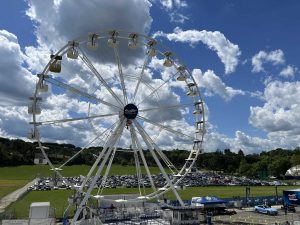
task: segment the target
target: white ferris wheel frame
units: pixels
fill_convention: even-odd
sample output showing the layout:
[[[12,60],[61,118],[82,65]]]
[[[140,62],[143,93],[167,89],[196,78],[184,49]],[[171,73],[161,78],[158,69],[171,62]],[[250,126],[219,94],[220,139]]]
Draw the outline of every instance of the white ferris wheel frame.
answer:
[[[30,99],[32,103],[29,107],[28,111],[32,116],[32,122],[33,128],[30,134],[31,138],[37,141],[38,146],[50,167],[67,184],[71,185],[83,196],[72,221],[73,225],[90,198],[110,200],[101,195],[117,149],[117,145],[128,120],[122,112],[123,108],[131,102],[134,103],[141,84],[145,85],[151,90],[151,94],[138,103],[137,106],[148,98],[155,96],[159,102],[158,90],[165,84],[171,80],[175,79],[179,82],[185,82],[188,93],[186,94],[192,98],[195,118],[195,136],[191,137],[178,130],[164,124],[158,123],[140,115],[136,115],[137,118],[162,130],[181,136],[193,139],[192,144],[193,146],[183,167],[179,171],[170,161],[143,127],[135,118],[131,120],[130,128],[129,129],[137,173],[138,183],[141,179],[140,160],[145,168],[146,174],[149,179],[153,193],[142,195],[140,182],[138,185],[140,195],[131,199],[125,200],[114,200],[125,202],[136,202],[148,200],[159,197],[168,191],[172,191],[181,205],[184,205],[175,187],[188,174],[195,163],[199,154],[203,152],[202,144],[205,131],[205,124],[204,105],[197,84],[190,71],[176,58],[175,54],[171,52],[163,45],[158,41],[145,35],[121,30],[113,30],[111,31],[101,31],[95,32],[69,42],[53,55],[41,74],[38,74],[38,80],[34,94]],[[119,119],[114,123],[112,127],[97,135],[87,146],[83,148],[61,165],[57,167],[52,164],[45,151],[48,148],[42,145],[39,127],[43,125],[48,125],[75,121],[86,120],[90,122],[95,118],[102,118],[107,117],[119,114]],[[48,86],[44,83],[48,83],[58,86],[78,95],[116,109],[120,112],[101,115],[89,115],[85,117],[63,119],[61,120],[38,121],[36,116],[40,114],[39,102],[43,100],[39,95],[40,92],[48,91]],[[61,58],[72,50],[76,57],[80,58],[102,85],[116,101],[119,105],[116,105],[98,98],[94,95],[83,91],[68,84],[53,78],[49,75],[52,66],[58,64]],[[95,67],[87,55],[80,46],[87,43],[92,48],[97,48],[100,40],[107,40],[114,53],[116,63],[118,67],[118,78],[119,84],[122,90],[123,98],[119,98],[107,82]],[[80,186],[78,187],[71,184],[64,178],[60,172],[64,166],[76,157],[92,143],[104,135],[108,131],[110,132],[104,142],[103,149],[96,158],[94,163]],[[140,74],[132,77],[126,76],[126,79],[136,79],[137,81],[132,102],[128,97],[118,47],[118,41],[129,41],[129,47],[133,49],[140,47],[144,48],[146,55]],[[175,68],[177,72],[174,74],[159,87],[154,87],[143,79],[144,74],[148,61],[156,55],[161,55],[164,59],[164,66]],[[146,145],[165,180],[165,185],[161,188],[157,188],[153,180],[143,152],[143,148],[139,138],[138,133]],[[183,107],[185,105],[164,106],[158,103],[158,107],[138,110],[141,112],[145,112],[153,110],[162,110]],[[98,191],[97,195],[92,195],[93,189],[102,172],[104,172],[101,185],[101,192]],[[161,161],[168,167],[173,176],[169,177]],[[87,190],[84,189],[86,184],[92,178]],[[105,172],[104,165],[107,165]]]

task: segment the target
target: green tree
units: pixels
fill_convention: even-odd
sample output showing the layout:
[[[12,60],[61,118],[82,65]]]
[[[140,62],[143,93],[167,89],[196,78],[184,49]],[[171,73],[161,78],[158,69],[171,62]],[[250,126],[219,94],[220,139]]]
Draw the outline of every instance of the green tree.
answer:
[[[286,172],[291,166],[290,160],[288,158],[284,158],[278,157],[278,158],[274,160],[269,164],[268,169],[270,173],[271,174],[277,177],[284,176],[284,175]]]
[[[290,164],[291,162],[291,166],[295,166],[300,164],[300,154],[294,153],[291,157]]]

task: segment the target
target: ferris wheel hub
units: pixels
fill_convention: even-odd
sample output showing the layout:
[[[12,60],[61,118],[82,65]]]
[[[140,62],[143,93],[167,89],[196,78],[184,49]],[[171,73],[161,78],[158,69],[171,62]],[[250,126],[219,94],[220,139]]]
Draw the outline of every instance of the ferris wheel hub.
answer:
[[[128,120],[132,120],[135,119],[138,114],[138,110],[137,106],[131,103],[129,104],[127,104],[124,108],[124,114],[125,118],[130,119]]]

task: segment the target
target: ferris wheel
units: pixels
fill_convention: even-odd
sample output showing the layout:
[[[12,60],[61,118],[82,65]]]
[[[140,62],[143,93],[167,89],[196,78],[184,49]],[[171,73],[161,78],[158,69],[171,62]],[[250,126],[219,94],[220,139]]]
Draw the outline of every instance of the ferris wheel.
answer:
[[[157,40],[142,34],[119,30],[91,32],[84,36],[70,41],[58,51],[50,56],[50,60],[38,76],[38,81],[28,111],[32,116],[32,129],[27,137],[35,140],[52,170],[67,183],[70,182],[63,177],[63,169],[84,151],[89,151],[89,147],[98,146],[102,147],[101,151],[94,155],[94,161],[89,171],[84,177],[79,185],[72,186],[81,197],[72,223],[77,220],[82,210],[90,199],[94,198],[102,201],[131,202],[145,201],[158,198],[168,191],[172,191],[181,205],[184,204],[175,188],[190,171],[199,155],[203,150],[202,146],[205,129],[204,106],[197,84],[191,73],[175,54]],[[138,193],[131,198],[111,200],[102,194],[115,158],[119,151],[125,151],[132,154],[136,171]],[[42,143],[54,139],[60,142],[80,143],[82,148],[60,165],[56,165],[48,158],[47,149]],[[163,150],[173,149],[189,150],[189,155],[182,164],[181,168],[177,168],[168,158]],[[153,175],[149,167],[149,160],[145,155],[146,151],[152,159],[152,164],[156,165],[159,169],[163,182],[158,185],[153,179]],[[147,192],[143,191],[145,180],[149,181],[151,188]]]

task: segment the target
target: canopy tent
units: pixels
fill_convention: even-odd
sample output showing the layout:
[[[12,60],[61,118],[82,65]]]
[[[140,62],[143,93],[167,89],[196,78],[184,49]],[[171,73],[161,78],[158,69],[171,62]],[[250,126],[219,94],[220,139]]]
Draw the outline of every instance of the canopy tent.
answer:
[[[193,197],[191,203],[191,205],[197,206],[201,206],[205,208],[208,207],[225,207],[225,205],[227,202],[228,201],[219,198],[215,196],[208,196],[204,197]]]

